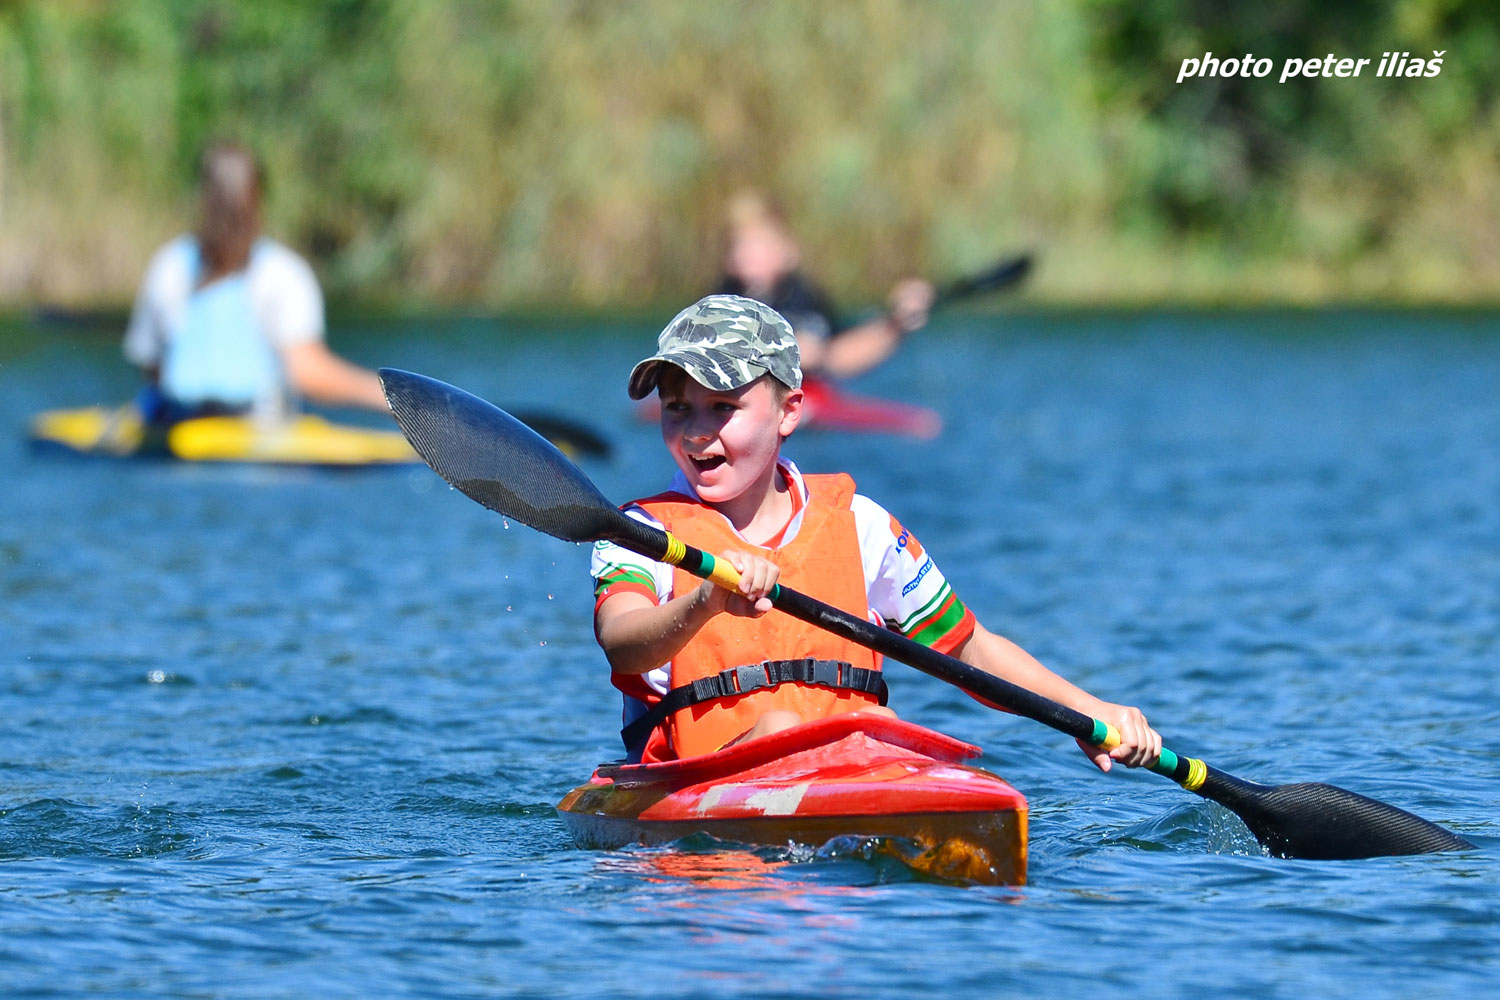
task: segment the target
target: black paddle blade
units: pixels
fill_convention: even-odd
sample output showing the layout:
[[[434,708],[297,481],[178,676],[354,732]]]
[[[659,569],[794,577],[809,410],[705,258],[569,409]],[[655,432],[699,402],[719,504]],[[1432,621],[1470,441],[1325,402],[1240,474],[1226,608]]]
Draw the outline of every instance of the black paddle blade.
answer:
[[[582,456],[600,458],[608,457],[612,448],[609,441],[590,428],[572,420],[544,413],[531,412],[514,414],[516,418],[545,438],[568,456]]]
[[[1320,860],[1343,860],[1473,849],[1474,845],[1440,826],[1386,803],[1325,783],[1303,783],[1275,786],[1259,785],[1210,768],[1208,778],[1198,792],[1236,812],[1267,851],[1278,857]]]
[[[627,520],[568,459],[543,437],[498,407],[449,384],[412,372],[383,368],[378,373],[397,423],[418,454],[443,478],[478,503],[530,527],[563,540],[581,542],[606,537],[619,520]]]
[[[934,307],[943,305],[984,293],[998,290],[1018,282],[1025,278],[1031,269],[1034,260],[1029,253],[997,264],[986,271],[959,279],[942,289],[935,298]]]

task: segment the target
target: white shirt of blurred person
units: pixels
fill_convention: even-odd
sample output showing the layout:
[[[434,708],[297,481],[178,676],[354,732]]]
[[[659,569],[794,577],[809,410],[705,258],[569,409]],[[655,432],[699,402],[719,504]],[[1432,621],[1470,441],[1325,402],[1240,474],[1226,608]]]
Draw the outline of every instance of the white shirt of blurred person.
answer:
[[[387,405],[376,374],[336,357],[325,345],[324,300],[311,267],[295,251],[259,234],[260,178],[254,158],[241,147],[222,143],[209,148],[202,158],[199,232],[177,237],[154,254],[141,284],[124,342],[125,358],[145,370],[154,391],[142,395],[147,418],[164,422],[211,413],[252,411],[259,415],[283,416],[297,396],[330,405],[356,405],[387,412]]]

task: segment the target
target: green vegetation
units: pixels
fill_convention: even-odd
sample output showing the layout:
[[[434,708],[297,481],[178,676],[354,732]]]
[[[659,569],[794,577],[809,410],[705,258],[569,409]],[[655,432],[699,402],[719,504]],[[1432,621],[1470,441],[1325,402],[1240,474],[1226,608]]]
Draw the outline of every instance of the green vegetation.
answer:
[[[789,206],[812,270],[847,302],[863,301],[903,273],[954,274],[1025,246],[1042,251],[1034,294],[1059,301],[1491,301],[1499,290],[1500,112],[1491,65],[1500,37],[1493,5],[1479,0],[1273,1],[1238,8],[1211,0],[639,0],[422,1],[0,0],[0,301],[117,302],[130,298],[149,252],[189,222],[194,154],[209,137],[235,136],[257,148],[269,171],[268,231],[312,256],[332,295],[348,299],[516,306],[639,306],[687,298],[713,280],[722,200],[743,185],[770,190]],[[1361,77],[1277,80],[1283,59],[1336,55],[1377,60],[1392,48],[1424,58],[1445,50],[1441,75],[1421,79]],[[1183,58],[1270,56],[1271,77],[1176,79]]]

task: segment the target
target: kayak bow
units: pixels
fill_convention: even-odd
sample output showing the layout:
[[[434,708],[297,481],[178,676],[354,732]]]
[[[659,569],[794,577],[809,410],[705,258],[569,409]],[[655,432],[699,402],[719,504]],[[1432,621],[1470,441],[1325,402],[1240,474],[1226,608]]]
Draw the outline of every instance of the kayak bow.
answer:
[[[634,843],[665,844],[697,832],[742,844],[822,846],[837,837],[874,838],[878,850],[898,856],[912,868],[934,877],[989,884],[1024,885],[1027,855],[1027,802],[1021,794],[997,775],[962,763],[981,754],[979,748],[902,720],[852,713],[820,719],[702,756],[658,763],[600,765],[589,782],[571,791],[556,807],[574,839],[581,847],[611,849]]]

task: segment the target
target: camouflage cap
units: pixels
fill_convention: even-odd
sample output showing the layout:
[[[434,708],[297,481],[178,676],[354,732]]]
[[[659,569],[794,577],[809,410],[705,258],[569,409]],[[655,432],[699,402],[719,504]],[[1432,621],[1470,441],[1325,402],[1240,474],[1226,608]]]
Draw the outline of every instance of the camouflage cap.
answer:
[[[658,336],[658,353],[636,365],[630,376],[629,393],[632,399],[642,399],[657,387],[664,364],[676,365],[705,387],[721,391],[737,389],[768,373],[790,388],[800,387],[802,380],[798,347],[791,326],[779,313],[758,301],[733,295],[710,295],[679,313]]]

